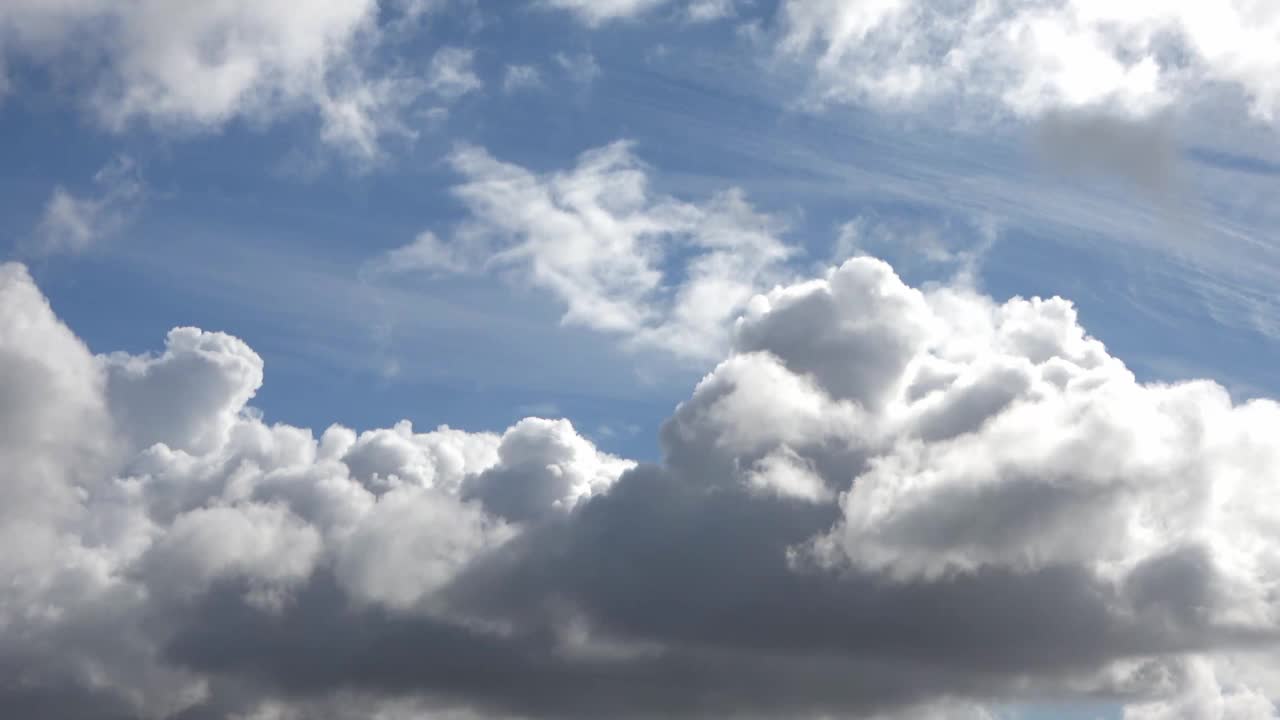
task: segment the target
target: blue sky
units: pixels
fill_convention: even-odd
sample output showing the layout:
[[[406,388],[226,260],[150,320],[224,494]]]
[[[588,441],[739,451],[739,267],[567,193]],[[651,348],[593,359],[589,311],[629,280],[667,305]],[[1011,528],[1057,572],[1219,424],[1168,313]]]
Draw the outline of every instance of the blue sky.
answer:
[[[751,295],[819,276],[854,255],[881,257],[912,288],[964,287],[1001,303],[1016,296],[1069,298],[1083,328],[1145,383],[1212,378],[1237,401],[1280,396],[1277,223],[1280,212],[1280,106],[1270,72],[1280,68],[1275,40],[1280,16],[1233,2],[1221,9],[1226,46],[1200,29],[1194,3],[1108,13],[1085,1],[1047,3],[1049,19],[1088,41],[1060,51],[988,50],[970,36],[1007,20],[968,16],[969,35],[951,36],[937,9],[873,18],[872,4],[788,0],[320,3],[286,21],[251,17],[184,18],[97,9],[88,0],[42,14],[37,2],[0,11],[0,67],[6,77],[0,111],[0,255],[26,266],[55,313],[94,353],[160,354],[170,328],[192,326],[236,336],[261,357],[265,378],[249,403],[268,421],[321,431],[333,423],[366,432],[408,419],[420,433],[439,426],[499,433],[524,417],[564,418],[603,454],[663,464],[660,429],[720,360],[735,352],[730,329]],[[725,277],[747,294],[710,320],[680,325],[681,295],[705,253],[715,253],[718,223],[734,238],[760,230],[752,245],[724,245]],[[1025,717],[1120,717],[1120,702],[1083,695],[1052,706],[1018,696],[992,705]],[[210,44],[205,69],[179,80],[167,36]],[[916,57],[914,38],[980,56],[957,72]],[[539,193],[560,193],[564,208],[575,192],[596,193],[585,211],[556,218],[534,208]],[[575,275],[581,247],[605,257],[612,237],[629,249],[597,276]],[[240,51],[263,72],[223,98],[216,88],[240,82],[227,67]],[[1125,71],[1116,79],[1090,54],[1100,48]],[[335,32],[334,46],[317,50],[300,37]],[[639,201],[617,188],[638,177],[645,183]],[[1158,78],[1147,87],[1142,64],[1125,52],[1146,56]],[[590,152],[616,151],[597,176]],[[525,194],[504,196],[497,182],[526,183]],[[581,245],[555,246],[568,222]],[[757,267],[744,257],[771,252],[780,258]],[[649,270],[661,278],[652,288],[633,290]],[[1159,31],[1185,56],[1169,61]],[[639,319],[613,321],[600,303]],[[1018,22],[1021,3],[996,3]],[[106,39],[75,47],[97,29]]]

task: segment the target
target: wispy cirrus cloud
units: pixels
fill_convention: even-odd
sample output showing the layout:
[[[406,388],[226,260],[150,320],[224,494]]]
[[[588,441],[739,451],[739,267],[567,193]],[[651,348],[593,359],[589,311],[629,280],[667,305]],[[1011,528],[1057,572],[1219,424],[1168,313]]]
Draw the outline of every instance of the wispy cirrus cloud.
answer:
[[[618,335],[633,344],[660,348],[688,358],[710,359],[724,350],[730,322],[753,294],[787,277],[786,261],[797,252],[778,238],[784,224],[754,209],[740,190],[729,189],[701,203],[684,202],[649,189],[648,172],[625,141],[582,153],[572,169],[543,175],[497,159],[479,147],[463,146],[453,153],[451,163],[464,180],[452,191],[471,214],[446,240],[426,232],[410,244],[390,251],[368,266],[378,271],[503,272],[552,294],[566,306],[562,322]]]
[[[31,245],[32,252],[45,255],[81,253],[97,242],[118,232],[134,215],[145,196],[145,185],[134,160],[127,156],[118,156],[93,175],[92,190],[80,194],[74,193],[60,185],[55,187],[45,206]]]

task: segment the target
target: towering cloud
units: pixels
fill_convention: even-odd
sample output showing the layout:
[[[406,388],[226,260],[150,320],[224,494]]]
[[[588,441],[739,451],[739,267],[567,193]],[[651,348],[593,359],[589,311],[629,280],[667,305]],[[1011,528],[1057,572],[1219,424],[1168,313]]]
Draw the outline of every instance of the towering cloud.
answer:
[[[11,552],[0,564],[0,714],[28,717],[408,717],[417,712],[526,717],[807,716],[991,718],[1006,703],[1051,696],[1103,698],[1126,704],[1126,717],[1251,720],[1275,715],[1277,618],[1280,405],[1265,399],[1238,405],[1215,383],[1144,384],[1081,328],[1071,303],[1058,298],[997,301],[961,287],[910,288],[882,261],[857,257],[819,277],[756,295],[731,329],[728,352],[663,426],[661,464],[640,465],[600,452],[565,420],[525,419],[501,434],[414,430],[409,424],[359,433],[336,424],[322,432],[266,423],[247,405],[262,380],[262,359],[231,335],[176,328],[158,356],[93,355],[58,321],[22,266],[0,269],[0,457],[4,464],[0,535]]]

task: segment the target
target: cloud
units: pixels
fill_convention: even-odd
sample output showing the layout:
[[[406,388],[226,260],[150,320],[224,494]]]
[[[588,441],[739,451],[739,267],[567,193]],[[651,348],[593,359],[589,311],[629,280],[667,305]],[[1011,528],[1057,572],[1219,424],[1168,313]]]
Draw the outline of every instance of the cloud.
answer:
[[[635,17],[665,4],[668,0],[540,0],[539,4],[545,8],[565,11],[571,13],[580,21],[592,27],[611,21]]]
[[[736,0],[692,0],[685,9],[684,14],[687,21],[694,23],[704,23],[731,18],[737,15],[738,9]]]
[[[597,451],[565,421],[524,421],[503,436],[442,428],[417,434],[408,423],[359,434],[335,425],[316,438],[308,429],[266,424],[247,403],[262,382],[262,361],[246,344],[228,335],[186,328],[172,330],[161,355],[94,355],[55,317],[22,265],[0,265],[0,363],[3,367],[0,450],[8,499],[0,513],[0,539],[25,551],[0,561],[0,667],[12,670],[0,687],[0,714],[21,710],[31,717],[174,717],[188,711],[219,716],[224,705],[248,711],[257,696],[233,694],[208,673],[190,672],[166,650],[207,600],[231,588],[244,611],[288,618],[320,574],[356,607],[427,612],[429,597],[478,554],[512,539],[522,528],[500,514],[518,506],[522,520],[570,510],[574,504],[603,490],[632,464]]]
[[[602,70],[592,53],[584,52],[572,56],[558,51],[553,57],[554,61],[571,80],[579,85],[588,86],[602,75]]]
[[[517,277],[552,294],[566,306],[563,322],[621,335],[637,346],[662,348],[685,358],[712,358],[725,350],[729,322],[754,293],[783,278],[783,263],[796,252],[776,238],[782,223],[756,211],[736,188],[718,194],[699,205],[651,192],[647,171],[624,141],[585,152],[571,170],[544,175],[498,160],[479,148],[462,146],[450,160],[464,180],[453,192],[470,211],[470,217],[446,243],[429,233],[372,261],[369,268],[395,271],[484,269],[512,271]]]
[[[980,104],[993,101],[1015,116],[1033,117],[1050,110],[1101,110],[1124,117],[1143,117],[1196,102],[1215,102],[1213,92],[1222,87],[1244,98],[1254,119],[1273,124],[1280,116],[1280,87],[1273,80],[1280,72],[1280,58],[1273,49],[1280,32],[1280,11],[1269,5],[1238,0],[1207,6],[1196,1],[1112,3],[1076,0],[935,3],[907,0],[852,4],[838,0],[788,0],[780,7],[782,52],[812,60],[813,90],[820,102],[863,102],[893,107],[960,96]]]
[[[492,467],[468,479],[463,489],[464,496],[480,500],[483,506],[514,523],[540,519],[551,513],[568,513],[579,503],[604,492],[624,472],[634,467],[635,463],[598,452],[590,442],[577,433],[567,420],[549,420],[531,417],[521,421],[505,432],[497,449],[499,461]]]
[[[0,540],[25,550],[0,559],[0,669],[0,713],[39,717],[352,717],[456,712],[461,717],[740,717],[995,718],[1003,705],[1051,697],[1101,699],[1126,704],[1126,718],[1254,719],[1275,715],[1277,618],[1277,427],[1280,405],[1268,399],[1236,404],[1212,381],[1145,385],[1080,326],[1073,306],[1062,298],[993,300],[963,285],[908,287],[884,262],[859,256],[818,276],[754,295],[733,325],[726,354],[662,426],[662,462],[643,466],[601,452],[564,420],[527,418],[501,433],[414,429],[409,423],[359,433],[337,424],[321,432],[267,422],[248,405],[263,376],[261,358],[226,334],[179,328],[159,355],[94,355],[56,318],[23,266],[0,265],[0,456],[5,468]],[[557,181],[579,191],[579,208],[609,207],[614,224],[654,202],[634,184],[606,202],[566,176],[529,181],[550,196]],[[503,166],[497,180],[506,194],[528,191],[528,172]]]
[[[39,254],[75,254],[85,251],[98,241],[119,231],[131,218],[145,195],[145,186],[134,161],[129,156],[119,156],[100,169],[93,177],[94,193],[78,196],[60,185],[55,188],[46,204],[34,237],[33,251]]]
[[[103,0],[76,0],[55,3],[22,0],[0,6],[0,33],[7,57],[42,66],[82,90],[87,111],[103,126],[116,132],[141,121],[157,129],[186,132],[213,131],[238,118],[260,123],[303,111],[319,119],[322,139],[363,162],[377,158],[379,143],[388,136],[410,134],[399,113],[422,93],[421,82],[386,69],[377,57],[380,47],[392,40],[391,25],[398,27],[435,7],[436,3],[392,2],[381,14],[376,0],[235,1],[201,4],[194,10],[160,0],[120,3]]]
[[[468,49],[452,47],[446,47],[438,50],[433,56],[428,69],[428,88],[446,100],[454,100],[461,96],[480,89],[483,84],[473,70],[474,52]]]
[[[517,65],[508,65],[505,71],[503,82],[503,91],[508,94],[524,90],[539,88],[542,84],[541,74],[537,67],[530,65]]]

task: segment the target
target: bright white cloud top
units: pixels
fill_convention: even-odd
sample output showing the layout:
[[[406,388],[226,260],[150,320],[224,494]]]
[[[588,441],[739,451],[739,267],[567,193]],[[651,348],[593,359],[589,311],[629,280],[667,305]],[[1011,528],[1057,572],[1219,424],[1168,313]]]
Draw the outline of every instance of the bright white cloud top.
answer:
[[[1280,117],[1280,3],[1129,0],[296,0],[0,0],[0,443],[0,718],[142,720],[817,718],[1031,720],[1078,712],[1130,720],[1272,720],[1280,715],[1280,376],[1270,364],[1279,338],[1280,158],[1272,152]]]
[[[528,418],[499,434],[397,427],[358,433],[336,424],[322,433],[268,422],[247,405],[262,381],[262,361],[245,343],[221,333],[175,328],[162,355],[94,355],[57,319],[23,267],[9,263],[0,274],[0,361],[4,432],[0,452],[10,482],[0,532],[11,552],[0,566],[0,662],[23,673],[1,693],[11,702],[46,700],[73,717],[90,703],[123,717],[184,717],[192,713],[351,712],[350,708],[445,707],[534,716],[867,713],[967,713],[986,718],[985,703],[1078,693],[1125,699],[1127,717],[1270,718],[1280,550],[1278,404],[1266,399],[1235,405],[1215,383],[1143,384],[1080,327],[1070,302],[1057,298],[998,302],[962,287],[910,288],[882,261],[857,257],[817,278],[757,295],[733,330],[733,348],[665,424],[663,464],[643,467],[597,450],[566,421]]]
[[[1093,0],[1012,1],[939,3],[920,0],[849,2],[842,0],[785,0],[782,11],[787,29],[780,45],[785,52],[810,53],[815,57],[816,91],[825,100],[898,104],[958,95],[997,101],[1016,114],[1033,116],[1054,109],[1104,109],[1122,114],[1144,116],[1201,98],[1217,86],[1243,95],[1255,117],[1270,124],[1280,113],[1280,59],[1274,49],[1280,37],[1280,6],[1244,0],[1204,4],[1195,0],[1112,2]]]

